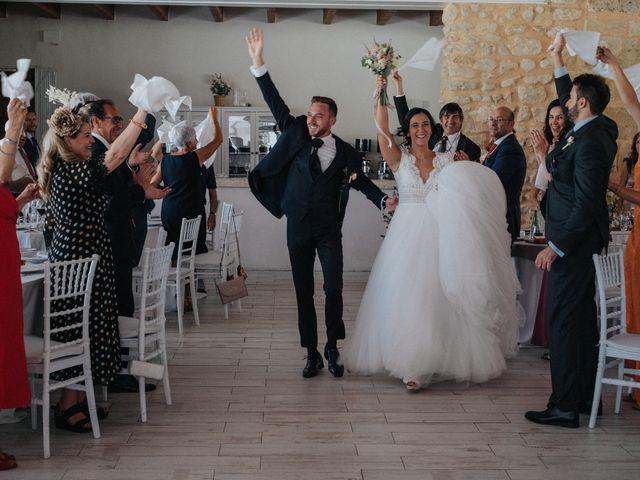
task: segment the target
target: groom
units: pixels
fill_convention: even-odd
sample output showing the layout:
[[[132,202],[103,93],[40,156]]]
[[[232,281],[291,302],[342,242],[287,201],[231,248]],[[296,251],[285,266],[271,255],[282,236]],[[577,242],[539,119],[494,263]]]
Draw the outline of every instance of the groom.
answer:
[[[317,350],[317,320],[314,302],[314,261],[317,252],[323,271],[325,299],[325,317],[327,340],[324,351],[330,373],[336,377],[341,377],[344,371],[337,346],[337,340],[345,338],[342,292],[343,283],[342,225],[350,187],[363,192],[378,208],[394,209],[398,199],[390,199],[362,173],[360,155],[349,145],[330,132],[336,121],[337,107],[333,100],[327,97],[313,96],[306,116],[293,117],[271,79],[263,60],[263,35],[261,30],[253,28],[247,37],[248,50],[253,64],[251,70],[257,81],[264,98],[277,122],[282,134],[270,152],[249,175],[250,188],[258,200],[276,217],[287,216],[287,241],[298,308],[298,324],[302,347],[307,348],[307,361],[302,373],[305,378],[315,377],[324,366],[322,357]]]

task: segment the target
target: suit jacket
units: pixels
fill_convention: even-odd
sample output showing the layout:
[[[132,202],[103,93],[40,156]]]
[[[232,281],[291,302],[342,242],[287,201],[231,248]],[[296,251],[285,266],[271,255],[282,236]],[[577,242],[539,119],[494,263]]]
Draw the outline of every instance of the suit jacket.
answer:
[[[458,141],[457,150],[460,150],[466,153],[471,161],[480,162],[481,151],[480,147],[469,138],[461,133]],[[397,97],[394,96],[394,102],[400,124],[401,124],[409,110],[405,96]],[[441,124],[439,123],[433,126],[432,133],[429,142],[429,146],[432,150],[437,143],[444,135],[444,130]]]
[[[575,131],[564,137],[546,157],[546,164],[552,178],[543,201],[542,208],[545,218],[545,232],[547,240],[551,242],[565,254],[570,254],[588,235],[597,234],[602,243],[601,247],[607,246],[609,235],[609,218],[606,203],[606,194],[609,175],[617,150],[618,129],[616,123],[605,116],[601,115]],[[570,76],[566,75],[555,80],[559,101],[564,105],[569,96],[572,86]]]
[[[40,156],[40,147],[35,136],[31,137],[27,136],[27,139],[23,147],[28,156],[29,160],[34,168],[38,161]]]
[[[354,148],[334,135],[336,143],[336,155],[329,167],[315,181],[311,175],[306,147],[310,149],[311,138],[306,125],[306,116],[294,117],[277,90],[268,73],[256,79],[266,101],[282,132],[280,137],[272,149],[249,175],[249,184],[252,192],[264,207],[279,219],[284,213],[288,219],[299,221],[311,213],[316,221],[327,223],[342,222],[344,215],[350,187],[363,192],[379,209],[385,194],[369,180],[361,170],[361,158]]]
[[[131,169],[125,161],[107,176],[104,187],[104,191],[108,198],[108,203],[105,215],[105,223],[111,239],[114,258],[129,260],[134,267],[138,256],[134,240],[134,226],[132,220],[133,213],[132,209],[144,206],[145,198],[144,189],[134,182]],[[144,147],[153,138],[155,127],[155,118],[150,114],[144,119],[148,127],[141,131],[135,145],[140,144]],[[107,147],[97,139],[92,146],[92,157],[98,157],[106,153]]]
[[[507,137],[494,149],[492,153],[485,158],[484,165],[490,168],[497,174],[501,181],[505,190],[507,205],[507,222],[509,232],[514,240],[518,237],[520,230],[521,213],[520,210],[520,197],[526,174],[526,157],[522,148],[514,134]]]

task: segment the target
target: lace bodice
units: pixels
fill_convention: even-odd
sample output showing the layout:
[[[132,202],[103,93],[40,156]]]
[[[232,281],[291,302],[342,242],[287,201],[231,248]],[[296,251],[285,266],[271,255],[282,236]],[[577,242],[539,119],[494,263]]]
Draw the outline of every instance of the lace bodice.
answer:
[[[418,168],[415,163],[415,157],[407,151],[403,151],[401,157],[400,165],[394,176],[396,180],[400,202],[404,204],[409,203],[424,203],[429,192],[433,189],[437,187],[437,178],[442,168],[453,161],[452,155],[448,153],[437,153],[434,162],[434,168],[431,172],[426,182],[423,182]]]

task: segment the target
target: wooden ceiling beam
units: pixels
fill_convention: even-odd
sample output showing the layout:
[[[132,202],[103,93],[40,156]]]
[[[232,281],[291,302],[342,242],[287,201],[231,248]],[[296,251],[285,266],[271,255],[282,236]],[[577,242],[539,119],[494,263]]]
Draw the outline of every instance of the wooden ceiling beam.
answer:
[[[267,23],[275,23],[276,21],[276,8],[267,8]]]
[[[168,21],[169,19],[169,6],[165,5],[152,5],[154,6],[149,6],[149,7],[154,14],[159,20],[164,21]]]
[[[328,25],[332,24],[334,18],[337,10],[335,9],[323,9],[323,24]]]
[[[377,10],[377,14],[376,25],[383,26],[381,25],[386,25],[393,16],[395,14],[395,10]]]
[[[99,13],[102,18],[106,20],[115,20],[115,5],[103,4],[95,4],[94,6],[95,10]]]
[[[429,26],[443,26],[443,22],[442,19],[443,15],[443,11],[439,10],[428,11],[429,15]]]
[[[41,16],[52,19],[61,19],[61,5],[57,3],[31,3],[39,11]]]
[[[224,7],[214,6],[210,6],[209,8],[215,22],[220,23],[224,21],[223,15],[224,11]]]

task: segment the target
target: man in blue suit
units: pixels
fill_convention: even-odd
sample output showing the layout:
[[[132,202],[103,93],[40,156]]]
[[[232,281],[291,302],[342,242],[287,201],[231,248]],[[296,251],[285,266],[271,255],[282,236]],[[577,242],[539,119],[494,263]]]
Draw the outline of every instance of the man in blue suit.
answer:
[[[487,121],[489,131],[493,140],[484,161],[484,165],[492,169],[499,177],[505,190],[507,205],[506,218],[509,232],[514,242],[519,235],[521,218],[520,207],[520,197],[526,173],[526,159],[523,149],[515,137],[514,128],[514,112],[507,107],[501,106],[495,109]]]
[[[317,252],[323,270],[325,298],[325,317],[327,340],[324,351],[330,373],[340,378],[345,370],[340,361],[337,340],[345,338],[342,294],[343,282],[342,225],[350,186],[361,191],[379,208],[395,208],[397,200],[389,198],[365,176],[361,169],[361,157],[351,146],[330,132],[336,121],[337,107],[334,101],[327,97],[313,97],[307,115],[293,117],[272,81],[263,60],[263,35],[259,29],[253,29],[246,39],[252,63],[251,71],[255,76],[264,98],[277,122],[282,134],[270,152],[249,175],[250,187],[257,199],[276,217],[287,216],[287,241],[298,308],[298,323],[302,347],[307,348],[307,361],[302,373],[305,378],[315,377],[324,366],[322,357],[318,351],[317,320],[313,297],[314,293],[314,261]]]

